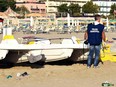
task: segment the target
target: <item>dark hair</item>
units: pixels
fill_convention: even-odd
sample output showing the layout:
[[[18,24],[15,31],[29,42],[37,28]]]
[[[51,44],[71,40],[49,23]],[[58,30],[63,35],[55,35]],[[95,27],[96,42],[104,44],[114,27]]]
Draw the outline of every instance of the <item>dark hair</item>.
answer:
[[[97,20],[101,18],[102,17],[98,14],[95,15],[95,20]]]

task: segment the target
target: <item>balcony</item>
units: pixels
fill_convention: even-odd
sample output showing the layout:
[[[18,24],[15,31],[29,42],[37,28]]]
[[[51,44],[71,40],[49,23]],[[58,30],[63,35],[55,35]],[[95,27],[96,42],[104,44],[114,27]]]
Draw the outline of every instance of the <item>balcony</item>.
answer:
[[[31,12],[34,13],[32,12],[42,13],[46,13],[46,10],[44,9],[35,8],[31,8]]]
[[[45,2],[39,2],[41,1],[37,2],[27,2],[23,1],[25,2],[16,2],[16,4],[45,4]]]

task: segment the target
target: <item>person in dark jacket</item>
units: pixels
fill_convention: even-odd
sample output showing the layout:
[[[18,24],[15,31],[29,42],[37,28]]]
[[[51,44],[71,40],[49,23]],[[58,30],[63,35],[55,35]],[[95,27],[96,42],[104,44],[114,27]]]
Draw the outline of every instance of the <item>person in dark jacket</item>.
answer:
[[[95,54],[94,62],[93,66],[96,67],[98,67],[99,59],[100,52],[102,40],[105,41],[106,36],[105,35],[104,26],[105,25],[101,24],[100,23],[101,16],[99,15],[95,15],[95,22],[90,24],[88,24],[87,30],[84,35],[84,39],[89,41],[88,42],[88,43],[90,47],[89,48],[89,53],[87,61],[87,67],[90,68],[92,64],[93,55]]]

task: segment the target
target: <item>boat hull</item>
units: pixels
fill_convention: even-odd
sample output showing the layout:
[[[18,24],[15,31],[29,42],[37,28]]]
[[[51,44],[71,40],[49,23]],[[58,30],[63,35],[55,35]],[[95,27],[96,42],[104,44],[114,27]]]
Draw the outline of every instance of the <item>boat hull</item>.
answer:
[[[7,54],[5,59],[4,60],[8,62],[14,63],[23,62],[30,61],[28,62],[33,63],[39,61],[50,62],[55,61],[66,59],[70,57],[71,57],[72,53],[73,53],[73,49],[53,49],[51,50],[30,50],[26,51],[28,50],[23,51],[25,50],[19,51],[15,51],[17,50],[13,51],[13,50],[9,51],[9,53]],[[29,57],[31,57],[31,62],[29,58]],[[41,55],[41,59],[39,60],[39,59]],[[34,56],[31,56],[32,55]]]

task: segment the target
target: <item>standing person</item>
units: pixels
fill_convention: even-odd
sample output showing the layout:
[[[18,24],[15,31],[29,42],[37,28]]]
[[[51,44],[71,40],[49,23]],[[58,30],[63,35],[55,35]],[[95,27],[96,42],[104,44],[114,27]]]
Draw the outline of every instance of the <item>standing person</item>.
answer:
[[[100,23],[101,16],[99,15],[95,15],[95,22],[90,24],[88,24],[87,30],[84,35],[84,38],[86,41],[87,39],[90,46],[89,49],[89,53],[87,61],[87,67],[90,68],[92,64],[93,55],[95,52],[94,65],[93,63],[94,68],[98,67],[99,59],[100,52],[102,40],[105,41],[106,36],[105,35],[104,26],[105,25],[101,24]]]

